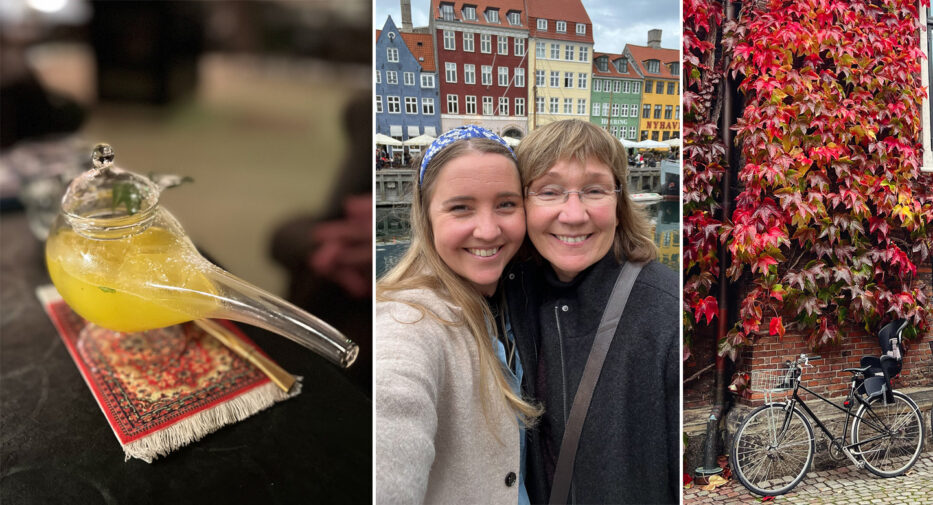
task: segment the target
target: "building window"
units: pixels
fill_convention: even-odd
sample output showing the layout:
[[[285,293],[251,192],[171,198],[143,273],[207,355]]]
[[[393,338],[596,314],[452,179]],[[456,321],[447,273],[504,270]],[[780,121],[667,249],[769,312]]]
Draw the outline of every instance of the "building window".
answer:
[[[400,113],[400,98],[397,96],[387,96],[387,105],[388,113],[396,114]]]
[[[381,84],[381,71],[377,70],[375,73],[375,83],[377,84]]]
[[[486,17],[487,22],[492,23],[499,23],[498,9],[489,8],[485,11]]]
[[[581,35],[585,35],[586,33],[586,24],[580,23],[576,23],[576,34]]]
[[[564,114],[572,114],[573,112],[573,99],[571,98],[564,98],[563,111]]]
[[[474,52],[474,33],[470,32],[463,32],[463,51],[468,52]]]
[[[508,97],[499,97],[498,104],[498,114],[502,116],[509,116],[509,101]]]
[[[481,77],[482,81],[482,85],[487,86],[492,86],[492,66],[483,65],[481,68],[482,75]]]
[[[547,31],[547,20],[545,19],[537,19],[537,30],[543,31]]]
[[[516,26],[521,24],[521,20],[520,13],[518,12],[513,12],[515,11],[508,13],[507,17],[510,24],[511,25]]]
[[[680,106],[675,106],[675,115],[674,119],[680,120]]]
[[[608,58],[604,56],[596,58],[595,62],[597,69],[601,72],[608,72]]]
[[[455,50],[455,32],[448,30],[443,30],[443,45],[445,50]]]
[[[567,88],[573,88],[574,74],[573,72],[565,72],[564,75],[564,87]]]
[[[648,94],[653,92],[653,85],[654,81],[649,80],[645,80],[645,93]]]
[[[676,84],[678,84],[674,82],[670,82],[668,83],[667,84],[667,93],[668,95],[672,95],[676,94]]]
[[[516,116],[525,116],[525,98],[515,98],[515,112]]]
[[[559,99],[556,97],[551,97],[550,99],[549,108],[549,112],[552,114],[557,114],[559,111]]]
[[[642,118],[650,118],[651,105],[649,104],[644,104],[643,107],[642,114]]]
[[[671,105],[666,105],[664,111],[664,119],[672,119],[673,111],[673,106]]]
[[[412,72],[405,72],[403,73],[404,81],[404,85],[409,86],[414,86],[415,84],[415,80],[414,73]]]
[[[611,136],[616,137],[618,137],[618,127],[616,126],[611,126],[609,130]]]
[[[668,131],[664,131],[662,134],[662,141],[666,141],[666,140],[670,139],[670,132]]]
[[[608,117],[609,115],[609,103],[605,102],[603,103],[602,104],[602,114],[600,115]]]
[[[545,71],[543,70],[536,70],[535,73],[535,85],[538,86],[544,86],[545,84]]]
[[[544,97],[539,96],[535,98],[536,113],[544,113],[545,111],[545,102]]]
[[[376,113],[379,114],[383,113],[383,107],[382,98],[380,95],[376,95],[375,103],[376,109]]]
[[[560,84],[560,72],[558,71],[551,71],[550,74],[550,87],[554,88],[558,88]]]
[[[636,81],[632,83],[632,93],[639,94],[640,94],[641,90],[641,83],[640,81]]]
[[[579,57],[578,61],[583,62],[588,62],[589,60],[588,53],[589,55],[589,48],[585,46],[581,46],[579,50]]]
[[[587,85],[588,75],[587,73],[578,73],[578,88],[581,89],[587,89]]]
[[[454,94],[447,94],[447,114],[458,114],[458,96]]]
[[[602,90],[602,85],[603,81],[598,79],[594,79],[593,84],[593,91],[596,92],[601,92]]]
[[[514,40],[514,50],[515,56],[525,56],[525,39],[517,37]]]
[[[491,34],[481,34],[481,52],[487,54],[491,53]]]
[[[661,114],[662,106],[659,104],[654,106],[654,113],[653,118],[655,119],[659,119],[661,118]]]
[[[680,65],[678,62],[674,62],[669,65],[669,69],[671,74],[675,76],[679,76],[680,74]]]
[[[628,128],[628,138],[633,139],[633,140],[636,138],[637,134],[636,127],[632,126]]]
[[[470,115],[476,115],[476,96],[466,95],[465,98],[465,114]]]
[[[644,63],[646,63],[646,68],[647,72],[656,74],[660,72],[660,64],[659,60],[648,60]]]
[[[600,112],[601,108],[599,103],[593,102],[592,116],[596,117],[600,116]]]
[[[651,140],[658,141],[659,139],[659,133],[661,133],[657,130],[651,132]]]
[[[476,84],[475,75],[475,64],[464,64],[464,84]]]
[[[418,110],[417,97],[405,97],[405,110],[406,114],[417,114]]]
[[[457,83],[456,63],[452,62],[445,62],[445,78],[446,82],[451,83]]]
[[[557,21],[556,24],[556,32],[559,33],[566,33],[567,23],[564,21]]]
[[[544,44],[540,42],[536,42],[536,46],[535,48],[536,54],[536,58],[541,59],[545,58],[545,54],[546,50],[545,44]]]
[[[620,93],[620,92],[622,88],[622,82],[620,81],[615,81],[613,84],[613,92],[616,93]]]
[[[574,47],[572,44],[569,44],[565,45],[565,59],[569,61],[573,61],[574,57]]]
[[[421,88],[434,88],[435,84],[434,75],[427,73],[423,73],[420,75],[421,81]]]
[[[508,55],[508,50],[509,46],[508,37],[499,35],[497,37],[497,50],[498,54],[503,55]]]
[[[581,98],[577,100],[577,114],[580,115],[586,115],[587,107],[586,99]]]
[[[504,67],[500,66],[498,69],[498,85],[502,87],[507,87],[509,84],[509,76],[508,67]]]
[[[464,6],[462,11],[464,20],[475,21],[476,19],[476,8],[473,6]]]
[[[435,111],[434,106],[434,98],[422,98],[422,115],[434,115]]]
[[[559,58],[560,49],[560,45],[556,43],[552,43],[550,46],[550,58],[553,59],[558,60]]]
[[[391,84],[396,85],[398,84],[397,73],[396,71],[387,71],[386,74],[387,80],[387,84]]]
[[[614,63],[619,73],[626,73],[628,72],[627,67],[627,59],[625,58],[621,58],[617,60],[616,59]]]
[[[525,88],[525,69],[521,67],[516,67],[514,70],[514,85],[519,88]]]
[[[630,81],[624,81],[622,84],[622,92],[626,93],[630,93],[631,91],[631,86],[632,82]]]
[[[493,115],[493,100],[491,96],[483,96],[483,115]]]
[[[450,21],[454,21],[454,9],[453,4],[449,4],[445,3],[440,5],[440,14],[443,20]]]
[[[611,117],[618,117],[619,115],[619,104],[617,103],[613,103],[611,107]]]
[[[387,58],[388,62],[398,62],[399,60],[399,56],[398,49],[393,47],[389,47],[388,49],[387,47]]]
[[[642,130],[641,133],[640,138],[641,136],[640,140],[647,140],[649,135],[649,132],[646,130]]]

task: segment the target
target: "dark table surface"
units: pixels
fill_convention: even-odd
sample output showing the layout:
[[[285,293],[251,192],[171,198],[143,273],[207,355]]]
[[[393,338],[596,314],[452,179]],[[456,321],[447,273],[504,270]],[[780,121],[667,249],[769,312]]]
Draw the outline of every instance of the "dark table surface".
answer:
[[[303,393],[237,423],[227,426],[150,464],[134,459],[125,462],[122,449],[67,350],[34,294],[36,286],[50,282],[43,262],[43,246],[30,233],[22,212],[0,213],[0,504],[219,504],[370,503],[372,495],[371,400],[366,390],[354,384],[348,375],[315,354],[277,335],[241,325],[242,329],[287,371],[304,377]]]

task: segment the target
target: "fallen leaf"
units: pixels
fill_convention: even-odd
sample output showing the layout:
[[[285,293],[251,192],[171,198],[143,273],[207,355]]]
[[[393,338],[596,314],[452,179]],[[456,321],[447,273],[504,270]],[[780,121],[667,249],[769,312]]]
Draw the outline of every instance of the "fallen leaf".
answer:
[[[719,487],[729,482],[728,480],[718,475],[714,475],[709,478],[709,484],[701,489],[708,491],[715,490],[716,487]]]

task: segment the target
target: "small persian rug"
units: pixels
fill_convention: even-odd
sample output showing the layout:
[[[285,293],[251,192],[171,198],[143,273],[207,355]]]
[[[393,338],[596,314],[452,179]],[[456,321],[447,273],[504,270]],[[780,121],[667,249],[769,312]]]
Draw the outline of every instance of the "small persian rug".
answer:
[[[155,458],[165,455],[229,424],[235,423],[301,392],[301,384],[297,381],[289,393],[283,392],[261,371],[192,323],[137,333],[121,333],[105,329],[86,321],[70,309],[52,285],[37,288],[37,295],[109,423],[124,451],[126,460],[132,457],[151,463]],[[222,320],[224,326],[255,347],[254,343],[231,323]]]

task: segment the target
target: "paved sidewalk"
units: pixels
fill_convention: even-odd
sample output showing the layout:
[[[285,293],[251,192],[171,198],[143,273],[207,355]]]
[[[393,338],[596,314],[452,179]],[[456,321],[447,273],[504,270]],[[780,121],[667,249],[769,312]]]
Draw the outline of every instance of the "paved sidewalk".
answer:
[[[905,476],[886,479],[880,478],[866,470],[859,470],[853,466],[818,472],[809,471],[800,484],[787,494],[775,497],[773,501],[763,503],[786,504],[841,504],[902,505],[923,505],[933,502],[933,454],[923,453],[918,461]],[[734,476],[727,484],[710,491],[703,491],[698,485],[684,491],[684,503],[693,505],[760,504],[761,497],[750,492]]]

